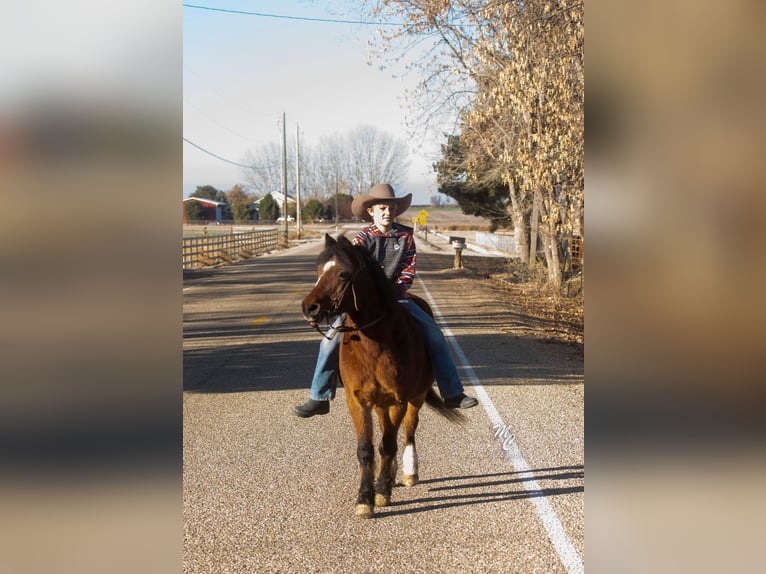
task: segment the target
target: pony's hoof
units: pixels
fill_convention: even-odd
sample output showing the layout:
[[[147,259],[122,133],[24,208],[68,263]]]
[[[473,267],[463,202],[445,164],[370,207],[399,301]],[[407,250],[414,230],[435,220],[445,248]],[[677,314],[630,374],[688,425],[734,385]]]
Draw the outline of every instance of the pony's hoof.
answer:
[[[363,504],[357,504],[355,508],[354,517],[360,519],[365,519],[372,518],[374,514],[373,508],[371,505]]]
[[[378,493],[376,493],[375,498],[375,506],[380,507],[384,507],[389,505],[390,503],[390,496],[388,496]]]
[[[409,487],[413,486],[417,484],[418,484],[419,480],[418,474],[415,474],[411,475],[403,475],[402,478],[402,484]]]

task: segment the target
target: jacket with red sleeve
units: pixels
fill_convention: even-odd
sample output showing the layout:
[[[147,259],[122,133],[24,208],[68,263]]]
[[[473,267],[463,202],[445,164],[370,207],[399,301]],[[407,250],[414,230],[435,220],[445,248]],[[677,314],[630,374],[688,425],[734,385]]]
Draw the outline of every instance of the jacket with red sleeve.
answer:
[[[353,238],[353,243],[364,246],[380,264],[386,276],[398,289],[402,298],[411,286],[416,273],[416,248],[412,228],[394,222],[391,229],[386,235],[373,223],[363,229]]]

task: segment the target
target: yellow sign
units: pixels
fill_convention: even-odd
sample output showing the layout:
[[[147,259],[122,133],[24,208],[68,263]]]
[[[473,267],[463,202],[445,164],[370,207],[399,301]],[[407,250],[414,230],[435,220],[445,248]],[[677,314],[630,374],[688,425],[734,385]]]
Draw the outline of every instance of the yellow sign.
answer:
[[[425,210],[421,210],[418,215],[418,222],[422,225],[426,225],[427,223],[428,212]]]

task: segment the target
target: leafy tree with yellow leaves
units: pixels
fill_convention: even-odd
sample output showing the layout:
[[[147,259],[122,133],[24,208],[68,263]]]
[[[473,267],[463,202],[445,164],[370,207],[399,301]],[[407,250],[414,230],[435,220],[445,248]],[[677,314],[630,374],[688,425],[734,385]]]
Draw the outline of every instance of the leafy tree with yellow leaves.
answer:
[[[364,4],[371,15],[385,20],[400,19],[404,26],[381,32],[380,52],[417,49],[419,58],[410,65],[421,72],[419,116],[430,124],[423,127],[456,126],[447,136],[458,136],[462,159],[461,169],[450,168],[457,178],[450,182],[448,172],[439,172],[440,190],[490,190],[499,184],[505,187],[505,208],[519,244],[523,245],[523,259],[534,265],[538,234],[541,239],[550,283],[559,287],[563,278],[562,248],[569,236],[582,233],[584,173],[584,3],[570,0],[529,0],[505,1],[465,0],[370,0]],[[496,191],[486,199],[496,207],[498,195]],[[477,209],[458,197],[458,203]],[[451,148],[449,140],[443,151]]]

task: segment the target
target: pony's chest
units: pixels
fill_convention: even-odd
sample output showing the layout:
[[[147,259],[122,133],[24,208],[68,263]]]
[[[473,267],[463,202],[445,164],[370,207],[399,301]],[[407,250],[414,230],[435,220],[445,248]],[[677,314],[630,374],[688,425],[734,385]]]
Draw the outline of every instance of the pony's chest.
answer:
[[[407,365],[384,347],[371,346],[364,349],[352,347],[342,348],[340,359],[341,378],[352,386],[363,403],[399,402],[399,393],[397,389],[407,377]]]
[[[355,373],[357,378],[370,379],[375,377],[388,379],[398,377],[401,369],[405,367],[406,360],[402,360],[400,354],[394,353],[389,345],[372,344],[360,345],[353,338],[358,335],[351,334],[346,336],[341,347],[340,360],[340,369],[350,374]]]

